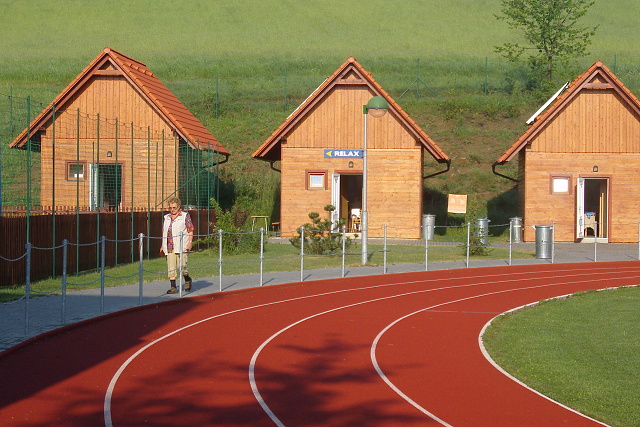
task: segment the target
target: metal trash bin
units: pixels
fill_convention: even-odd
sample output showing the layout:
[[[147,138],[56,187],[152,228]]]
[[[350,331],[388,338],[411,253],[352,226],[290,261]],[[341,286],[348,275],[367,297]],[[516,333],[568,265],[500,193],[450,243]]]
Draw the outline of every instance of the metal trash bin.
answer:
[[[510,218],[511,235],[512,243],[520,243],[523,241],[522,232],[523,234],[522,223],[522,218],[518,217]]]
[[[434,236],[435,222],[435,215],[431,214],[424,214],[422,217],[422,238],[426,240],[433,240]]]
[[[480,240],[481,243],[485,245],[488,244],[488,237],[489,231],[488,229],[490,220],[487,218],[480,218],[476,219],[474,235],[476,237]]]
[[[536,241],[535,245],[536,253],[535,252],[536,259],[550,259],[551,257],[553,238],[553,227],[549,225],[534,225]]]

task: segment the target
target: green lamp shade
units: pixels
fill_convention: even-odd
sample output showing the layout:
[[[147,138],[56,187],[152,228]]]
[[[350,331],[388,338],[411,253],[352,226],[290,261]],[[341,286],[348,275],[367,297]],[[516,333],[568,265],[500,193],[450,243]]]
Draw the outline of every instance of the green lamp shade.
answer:
[[[386,114],[389,107],[388,103],[383,97],[379,96],[373,96],[365,106],[365,113],[370,114],[374,117],[381,117]]]

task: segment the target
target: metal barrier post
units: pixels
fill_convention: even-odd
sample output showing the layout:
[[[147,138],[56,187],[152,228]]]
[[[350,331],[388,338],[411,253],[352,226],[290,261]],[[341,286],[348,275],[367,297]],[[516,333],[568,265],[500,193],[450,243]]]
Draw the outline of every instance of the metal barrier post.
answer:
[[[183,296],[184,279],[183,272],[183,261],[184,241],[183,239],[184,231],[181,231],[179,235],[179,255],[178,259],[179,263],[177,270],[178,275],[177,278],[177,285],[179,292],[179,297]]]
[[[345,276],[345,266],[346,246],[346,227],[344,224],[342,227],[342,254],[341,259],[341,277],[344,278]]]
[[[429,244],[429,240],[428,235],[426,239],[425,237],[425,271],[428,271],[428,258]]]
[[[222,270],[223,260],[222,256],[223,250],[223,230],[219,228],[218,232],[219,242],[219,261],[218,259],[219,267],[219,291],[222,292],[222,280],[223,274]]]
[[[260,230],[260,281],[259,285],[263,287],[263,273],[264,253],[264,227],[261,227]]]
[[[29,327],[29,305],[31,286],[30,278],[31,262],[31,254],[32,246],[30,242],[26,242],[26,266],[25,299],[25,335],[29,334],[28,333]]]
[[[466,266],[468,269],[469,265],[470,247],[470,222],[468,222],[467,225],[467,232],[466,251]]]
[[[101,244],[100,249],[101,253],[100,264],[100,286],[101,290],[100,305],[100,313],[103,314],[104,312],[105,287],[105,259],[106,237],[102,235],[101,239]]]
[[[384,224],[384,236],[383,257],[383,274],[387,274],[387,224]]]
[[[304,235],[304,226],[301,226],[300,230],[301,236],[301,240],[300,259],[300,282],[304,281]]]
[[[139,305],[142,305],[142,299],[143,279],[143,269],[144,247],[144,243],[143,239],[144,235],[143,233],[139,233],[138,237],[139,241]]]
[[[553,264],[555,260],[555,221],[552,222],[551,231],[551,240],[552,244],[551,255],[551,263]]]
[[[598,230],[598,225],[597,220],[594,224],[595,229],[594,230],[594,262],[597,262],[597,248]]]
[[[68,245],[68,240],[64,238],[63,243],[63,249],[62,282],[62,304],[61,323],[66,325],[66,302],[67,280],[67,267]]]
[[[508,265],[511,266],[512,264],[512,251],[513,231],[513,225],[511,224],[509,228],[509,260]]]

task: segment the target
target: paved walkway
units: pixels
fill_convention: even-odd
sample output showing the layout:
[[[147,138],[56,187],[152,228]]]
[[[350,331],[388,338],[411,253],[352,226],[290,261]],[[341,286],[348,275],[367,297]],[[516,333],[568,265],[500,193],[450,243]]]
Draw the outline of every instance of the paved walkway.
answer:
[[[12,303],[0,303],[0,351],[3,351],[28,339],[63,326],[133,307],[161,302],[181,297],[177,295],[167,295],[168,281],[144,283],[141,298],[139,285],[134,285],[106,288],[103,299],[99,289],[69,292],[64,300],[60,294],[33,298],[27,301],[23,299]],[[554,244],[554,263],[634,260],[638,260],[638,244],[568,244]],[[195,278],[192,291],[184,295],[188,297],[219,292],[221,287],[223,292],[261,286],[259,274],[224,276],[220,285],[219,277]],[[301,281],[300,271],[264,273],[262,286],[268,286]],[[341,268],[304,271],[303,282],[341,277]],[[346,267],[344,277],[354,277],[383,274],[383,266],[367,267]],[[387,266],[387,274],[424,271],[426,266],[422,264],[399,264]],[[433,262],[428,265],[429,270],[441,270],[467,267],[465,262]],[[508,265],[508,260],[471,261],[469,267],[503,266]],[[513,259],[512,265],[551,263],[551,259]],[[519,249],[535,250],[534,243],[521,243],[513,246]]]

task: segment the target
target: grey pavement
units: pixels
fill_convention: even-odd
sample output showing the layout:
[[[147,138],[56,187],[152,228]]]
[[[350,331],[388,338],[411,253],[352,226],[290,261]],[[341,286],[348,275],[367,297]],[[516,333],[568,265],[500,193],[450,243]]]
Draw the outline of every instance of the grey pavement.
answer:
[[[171,295],[166,294],[169,282],[165,281],[133,285],[105,288],[103,296],[101,289],[96,289],[68,292],[64,298],[60,295],[52,295],[20,300],[13,302],[0,304],[0,351],[4,351],[29,339],[64,326],[103,315],[142,305],[152,304],[183,297],[190,297],[262,286],[267,286],[302,281],[307,282],[325,279],[338,278],[342,276],[342,268],[329,268],[314,270],[294,271],[271,273],[263,273],[261,285],[259,274],[224,276],[221,282],[219,277],[195,278],[191,292]],[[577,243],[556,243],[551,252],[553,259],[512,259],[512,265],[582,262],[623,261],[639,260],[639,244]],[[357,277],[384,274],[383,266],[345,266],[345,277]],[[388,264],[386,274],[425,271],[425,264]],[[465,268],[467,263],[463,262],[431,262],[427,265],[428,270],[437,270]],[[475,261],[471,260],[468,267],[509,266],[508,260],[489,260]],[[535,250],[535,243],[519,243],[513,245],[514,249]],[[417,245],[424,245],[424,241],[409,241]]]

